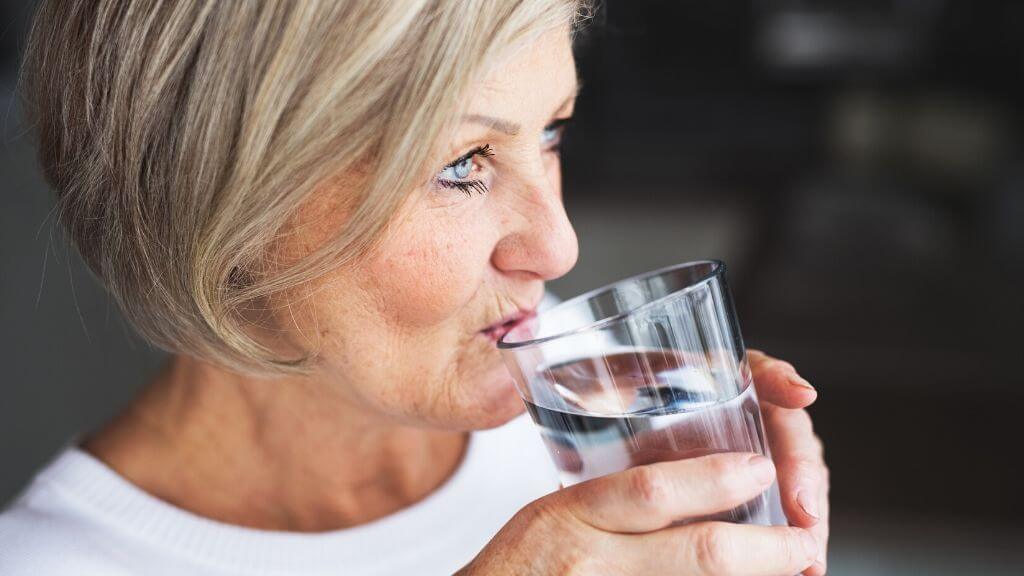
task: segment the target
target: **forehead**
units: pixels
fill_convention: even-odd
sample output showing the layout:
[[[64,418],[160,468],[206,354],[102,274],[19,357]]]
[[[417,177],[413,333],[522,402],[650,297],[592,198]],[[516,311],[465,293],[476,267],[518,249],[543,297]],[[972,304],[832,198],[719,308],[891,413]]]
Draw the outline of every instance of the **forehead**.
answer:
[[[516,122],[528,122],[533,115],[549,116],[576,88],[576,74],[569,32],[567,28],[547,32],[537,40],[508,55],[489,71],[480,83],[471,90],[466,107],[468,113],[500,115]]]

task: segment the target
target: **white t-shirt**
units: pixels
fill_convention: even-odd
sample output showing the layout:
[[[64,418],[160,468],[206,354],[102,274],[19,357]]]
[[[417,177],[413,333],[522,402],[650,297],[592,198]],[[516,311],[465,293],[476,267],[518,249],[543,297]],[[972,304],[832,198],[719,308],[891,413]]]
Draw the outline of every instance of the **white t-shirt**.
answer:
[[[27,489],[0,517],[0,574],[7,576],[78,576],[377,575],[450,575],[469,562],[521,507],[559,487],[556,472],[529,417],[523,414],[499,428],[471,433],[465,456],[454,474],[438,489],[417,504],[367,524],[340,530],[315,534],[267,531],[235,526],[200,517],[151,496],[84,451],[74,447],[65,450],[36,476]]]

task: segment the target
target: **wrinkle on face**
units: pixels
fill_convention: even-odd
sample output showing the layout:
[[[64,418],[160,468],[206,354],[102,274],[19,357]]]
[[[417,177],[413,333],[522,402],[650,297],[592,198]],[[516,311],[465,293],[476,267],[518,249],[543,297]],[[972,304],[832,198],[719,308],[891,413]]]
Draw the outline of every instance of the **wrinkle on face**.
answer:
[[[460,191],[435,189],[432,184],[410,192],[378,243],[359,261],[334,271],[314,283],[302,306],[296,306],[294,323],[319,341],[318,377],[329,385],[346,387],[365,409],[396,420],[445,427],[490,427],[524,410],[494,344],[479,332],[489,324],[539,299],[544,288],[541,277],[528,269],[527,251],[516,256],[527,267],[521,270],[497,269],[492,258],[497,250],[524,250],[514,239],[525,234],[548,235],[552,232],[539,227],[538,214],[551,219],[561,208],[560,168],[555,154],[542,150],[540,134],[576,87],[576,73],[567,30],[549,33],[543,40],[518,53],[475,85],[464,109],[468,113],[498,118],[519,125],[514,134],[501,133],[500,127],[467,122],[447,141],[431,146],[459,156],[475,145],[491,144],[494,149],[492,189],[485,194],[466,197]],[[344,225],[345,213],[336,197],[351,193],[352,181],[341,178],[321,192],[329,197],[309,206],[287,247],[302,252],[326,240]],[[438,160],[438,171],[451,157]]]

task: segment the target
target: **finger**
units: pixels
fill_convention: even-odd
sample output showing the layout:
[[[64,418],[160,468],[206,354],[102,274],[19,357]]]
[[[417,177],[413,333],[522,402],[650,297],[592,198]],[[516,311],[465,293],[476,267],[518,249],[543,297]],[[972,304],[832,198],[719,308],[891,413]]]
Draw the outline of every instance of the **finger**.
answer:
[[[757,350],[748,350],[747,355],[757,392],[760,399],[787,408],[802,408],[812,404],[817,397],[817,392],[809,382],[799,375],[794,367],[788,362],[774,358]]]
[[[720,522],[700,522],[644,535],[629,535],[617,542],[622,563],[638,574],[665,574],[695,576],[787,576],[800,573],[812,566],[817,554],[817,545],[807,530],[793,527],[771,527]]]
[[[827,552],[830,529],[829,524],[830,513],[829,498],[829,483],[827,469],[826,467],[825,472],[824,494],[821,499],[821,503],[822,516],[818,523],[813,526],[809,530],[814,537],[818,545],[818,555],[816,561],[812,567],[804,571],[805,576],[822,576],[826,573],[827,567]]]
[[[581,483],[562,491],[573,514],[586,523],[601,530],[613,532],[645,532],[661,529],[676,521],[729,510],[747,502],[765,491],[775,478],[774,466],[768,458],[752,453],[721,453],[702,457],[643,465]]]
[[[766,429],[774,458],[779,468],[779,481],[784,509],[791,523],[798,526],[809,527],[819,546],[819,555],[814,566],[803,573],[809,576],[822,576],[827,568],[827,549],[829,534],[828,470],[824,463],[822,445],[814,434],[811,419],[804,410],[791,410],[763,404]]]
[[[778,469],[778,477],[783,507],[787,517],[793,525],[804,527],[813,526],[821,520],[823,513],[821,504],[825,485],[823,446],[814,433],[810,417],[804,410],[787,409],[764,403],[761,407],[772,456]]]

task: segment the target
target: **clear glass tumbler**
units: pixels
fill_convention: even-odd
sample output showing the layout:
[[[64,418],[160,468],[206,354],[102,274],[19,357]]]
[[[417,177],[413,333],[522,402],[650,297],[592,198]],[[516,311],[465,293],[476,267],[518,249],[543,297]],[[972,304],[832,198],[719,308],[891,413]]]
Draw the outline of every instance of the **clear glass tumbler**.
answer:
[[[635,276],[567,300],[516,325],[497,342],[502,355],[557,467],[563,487],[638,465],[731,451],[769,454],[757,398],[721,260],[710,260],[675,265]],[[764,494],[730,511],[714,515],[710,519],[767,525],[785,525],[776,484]]]

